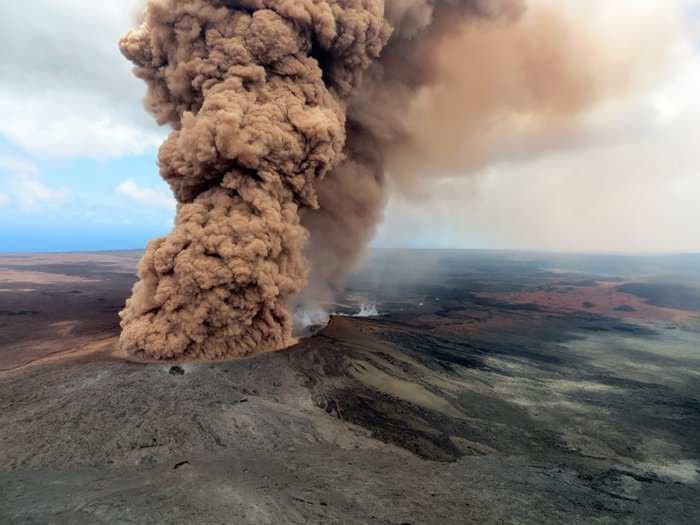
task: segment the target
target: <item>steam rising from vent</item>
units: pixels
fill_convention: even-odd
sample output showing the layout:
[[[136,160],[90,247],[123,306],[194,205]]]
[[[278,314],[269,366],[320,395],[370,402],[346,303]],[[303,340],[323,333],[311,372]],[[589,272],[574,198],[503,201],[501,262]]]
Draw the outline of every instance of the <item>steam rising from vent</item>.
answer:
[[[354,316],[359,317],[372,317],[379,316],[379,313],[377,309],[376,305],[372,304],[368,305],[362,304],[359,312]]]
[[[168,236],[151,242],[139,268],[140,279],[122,313],[121,346],[132,355],[151,358],[226,358],[282,348],[293,342],[291,309],[313,309],[331,299],[356,265],[382,216],[389,186],[405,190],[439,169],[470,168],[528,146],[527,139],[563,122],[622,87],[602,81],[609,72],[596,61],[596,46],[581,46],[567,20],[538,8],[533,16],[516,0],[149,0],[141,26],[120,40],[121,52],[136,65],[135,73],[149,85],[145,104],[159,122],[174,128],[159,152],[160,174],[170,185],[179,204],[174,229]]]

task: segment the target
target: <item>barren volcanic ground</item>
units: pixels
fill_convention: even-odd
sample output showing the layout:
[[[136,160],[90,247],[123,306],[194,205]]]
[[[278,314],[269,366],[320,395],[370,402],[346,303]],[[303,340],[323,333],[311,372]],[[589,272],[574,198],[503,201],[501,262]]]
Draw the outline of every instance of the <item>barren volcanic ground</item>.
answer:
[[[290,349],[235,362],[138,364],[126,361],[113,350],[118,331],[117,315],[135,278],[136,252],[1,256],[0,268],[0,523],[117,523],[522,524],[549,523],[698,524],[700,518],[700,257],[586,257],[478,252],[381,252],[374,252],[338,303],[327,308],[336,314],[325,328]],[[353,318],[359,311],[378,315]]]

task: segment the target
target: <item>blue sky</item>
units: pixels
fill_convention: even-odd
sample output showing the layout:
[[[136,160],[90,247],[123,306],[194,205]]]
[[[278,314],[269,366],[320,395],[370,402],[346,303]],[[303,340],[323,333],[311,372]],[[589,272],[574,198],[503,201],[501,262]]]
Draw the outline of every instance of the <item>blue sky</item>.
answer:
[[[387,246],[543,249],[577,251],[685,252],[700,251],[700,133],[697,124],[700,118],[699,0],[621,0],[607,13],[605,0],[592,0],[587,10],[641,22],[632,15],[649,18],[659,30],[648,39],[663,41],[667,51],[657,78],[641,91],[582,116],[577,140],[561,151],[548,151],[527,159],[493,164],[469,176],[454,174],[424,188],[420,196],[395,194],[374,244]],[[132,25],[139,0],[127,0],[106,4],[89,0],[27,0],[23,2],[5,2],[0,8],[0,46],[5,51],[0,60],[0,188],[0,252],[93,250],[141,248],[152,237],[168,233],[174,216],[174,202],[156,167],[157,147],[168,131],[156,126],[142,107],[143,84],[131,75],[129,64],[119,55],[117,41]]]
[[[0,230],[4,232],[0,249],[5,252],[128,249],[143,247],[150,238],[167,233],[171,226],[174,214],[174,202],[168,198],[168,188],[157,175],[156,148],[150,148],[140,155],[128,155],[106,159],[83,157],[54,158],[32,155],[3,139],[0,143],[0,179],[3,183],[0,198],[6,201],[0,211]]]

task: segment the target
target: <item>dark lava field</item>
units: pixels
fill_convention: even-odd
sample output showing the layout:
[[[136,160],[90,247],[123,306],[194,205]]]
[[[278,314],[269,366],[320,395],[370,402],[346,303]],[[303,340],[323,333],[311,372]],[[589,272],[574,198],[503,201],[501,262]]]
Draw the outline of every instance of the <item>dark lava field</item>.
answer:
[[[162,523],[245,524],[700,524],[700,256],[628,257],[456,251],[375,251],[335,304],[324,305],[331,321],[291,348],[238,361],[146,364],[127,361],[114,350],[119,331],[117,314],[130,291],[139,252],[0,256],[0,524],[158,524]]]

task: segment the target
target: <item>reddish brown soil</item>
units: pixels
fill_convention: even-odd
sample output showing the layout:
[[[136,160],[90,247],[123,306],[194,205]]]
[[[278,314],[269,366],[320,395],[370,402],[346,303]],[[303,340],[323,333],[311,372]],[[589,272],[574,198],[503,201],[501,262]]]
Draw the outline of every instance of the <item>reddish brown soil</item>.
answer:
[[[563,312],[584,311],[613,317],[651,321],[669,321],[677,323],[682,323],[690,321],[697,316],[697,312],[653,306],[649,304],[643,299],[634,295],[618,291],[617,287],[624,283],[600,281],[597,285],[588,287],[578,286],[555,285],[545,290],[521,292],[489,293],[479,295],[483,297],[516,304],[533,304],[552,311]]]

